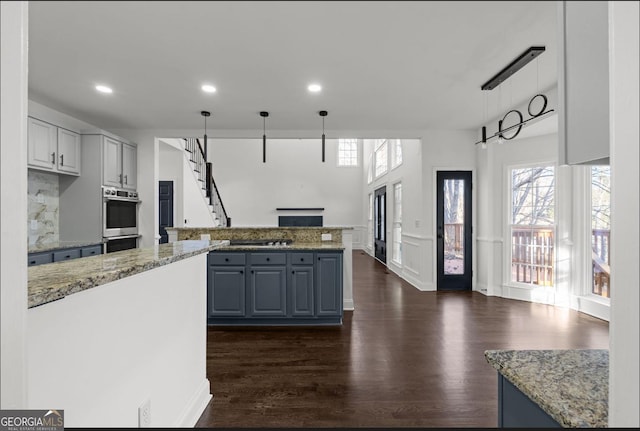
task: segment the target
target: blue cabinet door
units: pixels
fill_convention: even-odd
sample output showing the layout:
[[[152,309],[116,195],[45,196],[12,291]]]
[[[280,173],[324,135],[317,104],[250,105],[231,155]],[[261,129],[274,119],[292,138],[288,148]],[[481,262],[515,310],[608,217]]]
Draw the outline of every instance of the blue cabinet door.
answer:
[[[208,277],[208,317],[223,317],[235,316],[244,317],[245,313],[245,266],[210,266]]]
[[[249,310],[248,317],[285,317],[287,313],[286,300],[286,266],[253,266],[250,268],[249,281]]]
[[[326,253],[317,253],[316,268],[316,281],[315,285],[316,295],[316,316],[320,317],[327,316],[342,316],[342,253]]]
[[[289,287],[290,303],[291,316],[296,317],[315,316],[314,301],[314,271],[312,265],[295,265],[291,267]],[[311,257],[307,260],[311,261]]]

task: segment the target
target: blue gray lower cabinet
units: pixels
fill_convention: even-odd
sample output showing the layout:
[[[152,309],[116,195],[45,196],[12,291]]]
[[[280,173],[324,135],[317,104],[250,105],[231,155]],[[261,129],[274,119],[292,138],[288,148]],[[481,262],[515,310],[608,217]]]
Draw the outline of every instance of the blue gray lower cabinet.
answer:
[[[102,254],[103,247],[102,244],[97,244],[81,247],[73,247],[48,251],[46,252],[36,252],[28,254],[28,266],[32,266],[56,262]]]
[[[503,428],[557,428],[562,426],[557,422],[507,379],[502,374],[498,373],[498,427]]]
[[[209,325],[338,325],[342,323],[342,251],[328,252],[270,250],[266,251],[225,251],[220,250],[210,252],[208,256],[208,297],[207,316]]]

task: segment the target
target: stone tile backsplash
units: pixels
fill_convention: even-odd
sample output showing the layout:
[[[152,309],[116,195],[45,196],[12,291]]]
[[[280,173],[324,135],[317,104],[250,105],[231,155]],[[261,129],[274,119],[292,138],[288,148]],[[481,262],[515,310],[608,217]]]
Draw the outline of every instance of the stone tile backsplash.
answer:
[[[29,245],[42,245],[59,241],[59,179],[57,174],[54,174],[32,170],[28,170],[28,242]]]

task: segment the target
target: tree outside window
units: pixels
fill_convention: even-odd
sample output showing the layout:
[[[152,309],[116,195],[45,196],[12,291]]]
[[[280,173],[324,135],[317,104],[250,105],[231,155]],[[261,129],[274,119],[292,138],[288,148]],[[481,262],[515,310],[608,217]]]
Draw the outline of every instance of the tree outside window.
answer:
[[[611,192],[610,177],[610,166],[591,166],[591,240],[592,280],[591,292],[596,295],[607,298],[610,297],[610,199]]]
[[[511,282],[543,286],[554,286],[554,242],[555,204],[554,200],[555,186],[555,179],[554,166],[538,166],[526,168],[511,168]]]

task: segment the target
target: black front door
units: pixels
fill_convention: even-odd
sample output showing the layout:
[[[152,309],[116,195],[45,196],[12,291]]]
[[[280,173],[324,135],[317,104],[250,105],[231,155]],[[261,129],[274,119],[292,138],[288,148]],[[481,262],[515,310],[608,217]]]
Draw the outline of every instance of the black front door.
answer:
[[[173,227],[173,181],[159,181],[159,233],[160,237],[159,244],[168,243],[168,235],[165,229],[167,227]]]
[[[374,191],[374,239],[375,257],[385,264],[386,262],[386,185]]]
[[[471,171],[437,171],[437,290],[472,290],[472,202],[471,198],[472,184],[472,176]]]

